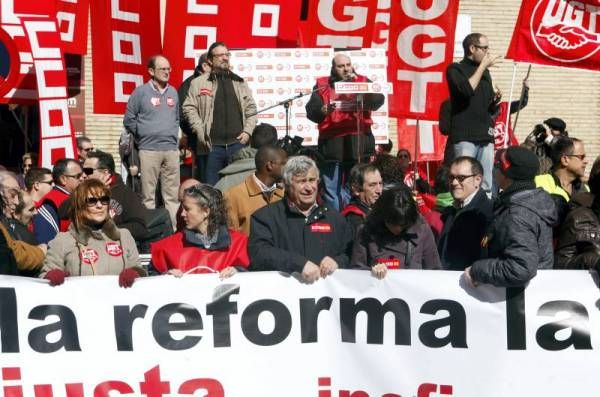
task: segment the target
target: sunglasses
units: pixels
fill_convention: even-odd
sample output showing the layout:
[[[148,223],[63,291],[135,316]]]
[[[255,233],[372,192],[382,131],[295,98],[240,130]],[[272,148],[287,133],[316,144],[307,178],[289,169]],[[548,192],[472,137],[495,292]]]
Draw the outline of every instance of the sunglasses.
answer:
[[[38,181],[38,183],[39,183],[47,184],[51,186],[55,183],[51,180],[49,181]]]
[[[84,169],[83,167],[83,172],[87,175],[89,176],[93,174],[93,172],[97,169],[89,167],[85,167]]]
[[[111,204],[110,203],[110,197],[108,196],[103,196],[101,197],[87,197],[86,202],[87,206],[92,207],[96,206],[99,203],[103,205],[103,206]]]
[[[462,184],[465,180],[469,178],[478,175],[476,174],[473,174],[469,175],[449,175],[448,178],[448,182],[451,183],[456,179],[458,182]]]
[[[571,157],[575,157],[582,161],[585,160],[586,156],[586,154],[567,154],[564,156]]]

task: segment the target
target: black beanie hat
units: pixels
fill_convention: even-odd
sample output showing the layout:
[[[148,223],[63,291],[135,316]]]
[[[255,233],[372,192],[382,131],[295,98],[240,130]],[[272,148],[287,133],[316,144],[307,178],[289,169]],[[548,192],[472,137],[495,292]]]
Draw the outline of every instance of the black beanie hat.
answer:
[[[539,161],[536,155],[531,151],[525,148],[517,146],[513,146],[504,150],[498,151],[496,157],[496,167],[507,177],[513,180],[523,180],[521,181],[533,180],[538,173],[539,167]]]
[[[553,117],[546,120],[544,122],[550,129],[560,131],[561,134],[565,134],[566,124],[562,119]]]

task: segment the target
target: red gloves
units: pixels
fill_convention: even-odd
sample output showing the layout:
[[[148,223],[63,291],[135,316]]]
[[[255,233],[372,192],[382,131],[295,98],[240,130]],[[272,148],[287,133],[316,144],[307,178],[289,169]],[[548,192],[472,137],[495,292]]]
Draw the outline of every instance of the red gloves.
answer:
[[[124,268],[119,275],[119,286],[121,287],[128,288],[132,286],[135,280],[135,279],[139,277],[139,273],[135,270],[130,268]]]
[[[66,274],[63,270],[57,269],[53,269],[49,271],[45,275],[44,279],[50,280],[49,281],[50,286],[57,286],[63,284],[66,276]]]

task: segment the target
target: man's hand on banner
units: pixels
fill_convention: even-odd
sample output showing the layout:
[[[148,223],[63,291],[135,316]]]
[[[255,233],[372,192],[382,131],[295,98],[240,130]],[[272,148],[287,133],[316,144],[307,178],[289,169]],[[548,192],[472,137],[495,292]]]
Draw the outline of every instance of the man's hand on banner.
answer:
[[[307,261],[303,268],[302,275],[303,279],[308,283],[312,283],[319,279],[320,275],[320,267],[311,261]]]

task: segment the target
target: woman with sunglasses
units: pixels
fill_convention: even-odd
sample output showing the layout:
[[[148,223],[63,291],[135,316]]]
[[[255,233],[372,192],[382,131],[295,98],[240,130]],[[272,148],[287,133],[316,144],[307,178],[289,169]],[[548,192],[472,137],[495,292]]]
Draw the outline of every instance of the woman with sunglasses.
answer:
[[[220,191],[206,184],[201,184],[184,190],[182,205],[182,215],[185,225],[184,230],[176,233],[151,245],[152,266],[158,273],[168,273],[177,276],[190,273],[197,273],[218,272],[222,278],[230,277],[239,270],[246,269],[249,265],[249,258],[247,252],[247,237],[242,233],[227,228],[227,212],[225,202]]]
[[[42,271],[40,277],[48,279],[52,286],[63,284],[65,276],[119,275],[119,286],[124,287],[130,287],[136,278],[147,274],[139,264],[139,254],[132,236],[128,230],[117,228],[109,214],[110,196],[110,189],[97,179],[88,179],[81,183],[74,191],[70,211],[70,218],[71,224],[66,232],[61,232],[50,243]]]
[[[370,269],[373,275],[380,279],[384,278],[389,269],[440,269],[441,265],[433,234],[430,227],[418,213],[417,206],[411,190],[405,185],[399,184],[383,192],[374,205],[362,228],[358,232],[358,239],[354,244],[351,264],[354,268],[365,269]]]

